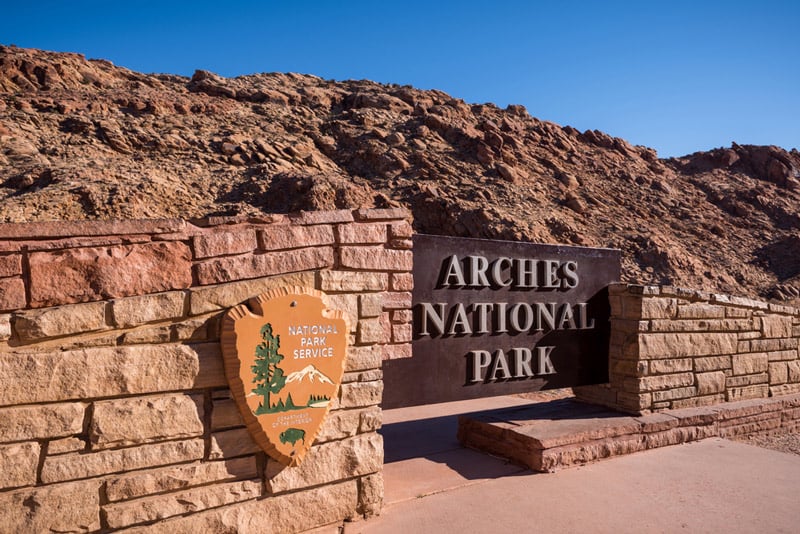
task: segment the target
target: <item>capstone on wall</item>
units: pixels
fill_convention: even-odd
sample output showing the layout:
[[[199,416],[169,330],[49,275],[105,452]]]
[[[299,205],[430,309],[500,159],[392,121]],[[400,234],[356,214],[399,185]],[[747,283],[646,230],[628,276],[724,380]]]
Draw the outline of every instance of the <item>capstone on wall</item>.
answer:
[[[609,363],[610,384],[576,388],[578,398],[634,413],[712,405],[729,402],[799,394],[800,390],[800,310],[748,299],[676,288],[617,284],[608,288],[612,315]]]
[[[381,424],[382,358],[410,356],[411,324],[411,228],[406,211],[393,209],[321,212],[267,216],[261,219],[213,218],[193,224],[181,220],[0,224],[0,529],[12,532],[146,530],[155,523],[172,532],[292,532],[378,513],[382,503],[383,443],[377,431]],[[287,469],[262,453],[249,436],[228,389],[219,344],[219,322],[227,309],[268,289],[285,285],[305,286],[326,292],[329,306],[347,312],[351,327],[345,373],[338,397],[304,463]]]

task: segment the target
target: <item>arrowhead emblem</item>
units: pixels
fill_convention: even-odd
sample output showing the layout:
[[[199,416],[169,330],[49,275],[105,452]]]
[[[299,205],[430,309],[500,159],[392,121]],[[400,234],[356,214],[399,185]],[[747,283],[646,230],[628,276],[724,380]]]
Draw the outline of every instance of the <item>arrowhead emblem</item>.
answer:
[[[321,292],[303,287],[282,287],[249,299],[249,306],[242,304],[230,309],[223,319],[221,342],[226,375],[234,399],[253,438],[268,455],[287,466],[299,465],[310,448],[338,392],[344,370],[349,329],[346,317],[342,311],[327,310]]]

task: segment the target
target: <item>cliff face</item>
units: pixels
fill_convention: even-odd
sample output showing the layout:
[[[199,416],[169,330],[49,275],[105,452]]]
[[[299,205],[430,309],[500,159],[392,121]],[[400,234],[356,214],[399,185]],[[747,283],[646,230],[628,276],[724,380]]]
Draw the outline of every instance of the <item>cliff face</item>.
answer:
[[[407,206],[414,214],[416,231],[436,234],[621,248],[625,279],[800,302],[800,153],[775,147],[734,146],[667,160],[659,159],[655,151],[593,130],[584,132],[535,119],[522,106],[471,105],[441,92],[362,81],[335,82],[297,74],[263,74],[227,79],[199,70],[191,79],[169,75],[145,75],[77,55],[0,46],[0,222],[120,218],[201,217],[212,215],[256,216],[268,212],[363,207]]]

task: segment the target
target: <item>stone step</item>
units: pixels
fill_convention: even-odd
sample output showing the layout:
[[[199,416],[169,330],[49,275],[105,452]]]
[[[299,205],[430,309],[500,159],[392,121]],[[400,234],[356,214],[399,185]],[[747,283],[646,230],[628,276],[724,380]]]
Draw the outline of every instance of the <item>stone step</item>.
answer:
[[[712,437],[728,437],[764,432],[796,429],[800,420],[800,394],[788,396],[728,403],[720,405],[667,411],[639,416],[633,416],[581,402],[571,398],[523,406],[470,414],[459,417],[458,439],[464,446],[494,454],[541,472],[549,472],[606,458],[654,448],[685,443]]]

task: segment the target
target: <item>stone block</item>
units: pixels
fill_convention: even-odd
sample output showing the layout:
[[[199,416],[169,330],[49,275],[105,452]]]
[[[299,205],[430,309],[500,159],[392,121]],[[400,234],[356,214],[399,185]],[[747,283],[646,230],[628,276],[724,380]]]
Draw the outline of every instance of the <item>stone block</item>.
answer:
[[[380,368],[382,360],[382,351],[380,345],[370,345],[368,346],[358,347],[350,346],[347,350],[347,358],[345,364],[345,370],[349,372],[353,371]]]
[[[40,447],[39,442],[26,442],[7,445],[0,445],[0,489],[5,489],[37,484],[37,470],[39,461]]]
[[[383,445],[382,436],[376,433],[370,433],[343,440],[327,443],[312,447],[308,452],[304,460],[299,466],[288,468],[273,460],[268,460],[265,474],[267,492],[272,494],[320,485],[381,471],[383,463]]]
[[[743,400],[727,403],[725,405],[714,408],[717,412],[719,421],[727,421],[735,419],[740,419],[764,413],[781,411],[785,403],[782,399],[754,398],[755,399]]]
[[[169,293],[150,294],[113,300],[111,306],[114,325],[121,328],[135,326],[156,321],[163,321],[182,317],[184,313],[185,292],[167,292]]]
[[[11,338],[12,333],[11,324],[11,314],[0,314],[0,341],[5,341]]]
[[[244,422],[242,416],[236,403],[233,399],[218,399],[213,401],[213,407],[211,417],[211,429],[214,431],[227,428],[244,426]]]
[[[671,404],[671,409],[684,409],[698,407],[703,407],[717,405],[726,402],[726,395],[722,393],[699,397],[690,397],[673,401]]]
[[[768,371],[768,355],[765,353],[756,353],[752,354],[739,354],[732,357],[732,366],[734,375],[739,375],[760,373]]]
[[[259,481],[236,481],[211,485],[168,494],[149,497],[107,505],[103,507],[104,515],[110,528],[115,529],[153,521],[161,520],[171,517],[218,507],[259,497],[261,492],[261,485]]]
[[[57,439],[48,442],[47,451],[47,455],[55,455],[73,452],[83,451],[87,449],[87,442],[80,438],[76,437],[69,437],[65,438]]]
[[[651,362],[646,361],[628,360],[622,360],[612,359],[609,364],[610,372],[616,375],[622,375],[630,377],[640,377],[648,374],[649,364]]]
[[[389,292],[385,294],[383,305],[385,310],[400,310],[411,309],[412,305],[412,294],[409,292]]]
[[[340,249],[340,263],[342,267],[358,270],[377,271],[409,271],[412,269],[413,257],[412,252],[408,250],[395,250],[372,246],[365,246],[359,247],[345,246]]]
[[[387,273],[325,270],[320,272],[320,290],[327,292],[354,292],[385,291],[389,289],[389,274]]]
[[[712,321],[708,320],[666,319],[658,319],[650,321],[650,331],[655,332],[702,332],[714,330],[712,327]]]
[[[14,314],[14,327],[20,339],[25,342],[34,341],[38,339],[71,335],[107,329],[105,318],[106,302],[95,302],[93,303],[68,305],[64,306],[23,311]]]
[[[42,468],[41,479],[44,484],[91,477],[191,461],[202,459],[204,451],[204,439],[191,440],[143,445],[124,449],[108,450],[84,454],[77,453],[46,457]]]
[[[679,420],[675,417],[671,415],[658,413],[654,413],[635,418],[635,421],[641,425],[641,432],[648,433],[668,430],[678,426]]]
[[[698,395],[709,395],[724,392],[726,387],[726,377],[724,372],[720,371],[715,372],[701,373],[695,374]]]
[[[382,473],[378,472],[373,474],[362,477],[359,481],[359,512],[366,518],[372,517],[380,514],[383,504],[384,486]]]
[[[788,380],[788,362],[773,362],[769,364],[769,381],[770,385],[778,385],[786,383]]]
[[[340,310],[346,315],[350,332],[355,332],[359,322],[359,296],[354,294],[342,294],[325,295],[325,301],[329,309]]]
[[[381,369],[371,369],[373,370],[360,371],[349,373],[345,373],[342,378],[342,383],[361,382],[366,382],[380,380],[383,378],[383,373]]]
[[[0,238],[10,238],[14,239],[27,238],[41,239],[47,237],[98,236],[110,236],[136,234],[161,234],[183,231],[188,224],[183,220],[177,219],[131,219],[127,220],[44,221],[33,223],[5,223],[0,230]]]
[[[311,272],[302,272],[229,283],[199,288],[193,288],[190,292],[190,315],[197,315],[228,308],[241,303],[268,290],[283,286],[297,286],[311,288],[315,288],[315,274]]]
[[[0,278],[4,278],[22,274],[22,256],[19,254],[12,254],[0,256]]]
[[[772,338],[770,339],[755,339],[750,341],[751,351],[756,352],[780,351],[787,350],[795,350],[798,346],[798,338]]]
[[[650,330],[653,332],[740,332],[744,330],[751,330],[753,325],[749,319],[655,319],[650,322]]]
[[[401,323],[403,324],[408,323],[412,323],[413,318],[413,314],[411,310],[393,310],[390,315],[391,322],[394,324]]]
[[[752,317],[752,310],[745,308],[740,308],[736,307],[726,306],[725,311],[726,317],[731,318],[748,318]]]
[[[650,449],[660,447],[673,445],[705,439],[716,435],[716,429],[703,426],[699,427],[685,426],[666,431],[649,434],[645,437],[645,448]]]
[[[316,438],[314,443],[320,443],[352,437],[359,433],[375,430],[375,428],[368,430],[361,429],[370,427],[369,422],[377,418],[380,422],[381,416],[381,409],[377,406],[373,406],[362,410],[338,410],[330,412],[324,422]]]
[[[792,318],[788,316],[768,315],[761,318],[761,331],[764,337],[769,338],[787,338],[792,336]]]
[[[789,383],[800,383],[800,361],[796,360],[787,363],[787,370],[788,374],[787,378]]]
[[[292,225],[274,225],[263,231],[259,232],[259,248],[266,251],[272,251],[294,249],[306,247],[321,247],[335,243],[333,227],[329,225],[306,226]]]
[[[714,357],[708,357],[694,358],[694,372],[705,372],[717,370],[732,369],[732,363],[731,356],[716,356]]]
[[[730,402],[749,399],[765,398],[769,396],[769,388],[768,384],[761,384],[742,387],[729,387],[726,392],[726,400]]]
[[[143,472],[137,472],[109,478],[106,483],[106,494],[109,501],[114,502],[194,487],[218,482],[242,479],[251,479],[258,476],[257,462],[255,456],[251,456],[223,461],[202,462],[156,469]]]
[[[719,425],[720,429],[743,425],[744,424],[766,421],[777,421],[779,425],[783,417],[782,416],[781,410],[772,410],[741,417],[733,417],[720,422]]]
[[[359,428],[359,433],[375,432],[382,427],[382,409],[377,408],[373,408],[361,411],[361,414]]]
[[[692,407],[674,410],[669,414],[679,419],[679,426],[695,426],[714,425],[717,421],[718,417],[718,413],[715,408],[703,407]]]
[[[386,224],[370,223],[356,223],[352,224],[338,226],[338,242],[342,244],[381,244],[386,242],[388,234]]]
[[[220,330],[221,313],[211,317],[197,317],[184,320],[171,326],[171,339],[175,341],[187,341],[191,342],[208,341],[214,341],[219,340]]]
[[[389,224],[390,236],[393,238],[413,238],[414,232],[412,225],[407,221],[401,221],[399,222],[394,222]]]
[[[0,409],[0,442],[8,442],[41,439],[49,439],[82,433],[86,404],[76,402],[71,403],[19,406]]]
[[[25,284],[21,278],[7,278],[5,279],[0,279],[0,311],[10,311],[25,308],[27,303],[25,291]]]
[[[646,392],[667,389],[685,387],[694,385],[694,375],[691,373],[679,373],[675,374],[651,376],[635,379],[633,379],[638,385],[637,391]]]
[[[357,340],[358,344],[377,344],[390,342],[391,328],[387,328],[388,316],[385,321],[383,313],[381,317],[373,318],[368,318],[358,321]]]
[[[394,343],[409,343],[412,341],[412,337],[413,333],[411,324],[392,324],[392,334],[391,341]]]
[[[642,333],[639,337],[638,352],[641,359],[658,359],[724,355],[736,353],[738,341],[736,333]]]
[[[649,374],[664,374],[677,373],[691,371],[693,367],[693,360],[690,358],[686,358],[682,359],[675,359],[655,360],[649,361]]]
[[[9,533],[82,532],[95,532],[101,530],[100,513],[100,480],[88,480],[19,490],[0,494],[0,529]]]
[[[792,361],[797,360],[798,356],[798,350],[785,350],[783,351],[771,351],[767,353],[769,361]]]
[[[388,359],[407,358],[412,357],[412,347],[411,343],[404,343],[402,344],[391,344],[383,345],[382,350],[382,358],[388,360]]]
[[[414,286],[413,279],[413,275],[410,273],[391,273],[390,286],[391,291],[412,291]]]
[[[352,210],[327,210],[325,211],[304,211],[290,214],[290,218],[292,223],[300,225],[312,225],[323,224],[346,223],[355,221]]]
[[[31,307],[42,307],[115,298],[188,288],[192,283],[191,260],[189,248],[181,242],[158,242],[135,245],[122,245],[113,247],[68,249],[54,252],[34,252],[29,255]]]
[[[50,402],[73,399],[86,399],[210,387],[222,387],[227,385],[219,345],[215,343],[192,345],[167,344],[117,347],[102,347],[63,351],[0,354],[0,406]]]
[[[339,408],[351,408],[372,406],[380,403],[382,399],[383,387],[383,381],[375,381],[371,382],[358,382],[347,384],[342,384],[340,388],[340,393]]]
[[[212,433],[211,438],[211,444],[209,452],[209,458],[213,460],[254,454],[261,451],[260,447],[254,442],[247,428],[239,428],[235,429]]]
[[[151,344],[166,343],[172,340],[172,327],[168,325],[151,326],[141,327],[125,333],[118,338],[117,344],[122,345]]]
[[[89,429],[89,436],[94,450],[127,446],[157,441],[195,437],[203,435],[204,399],[202,394],[189,395],[178,393],[177,394],[157,395],[95,402]]]
[[[640,332],[648,332],[651,321],[621,319],[613,318],[612,321],[612,331],[617,331],[626,334],[632,334],[636,335]]]
[[[304,248],[286,251],[271,252],[255,255],[236,256],[213,259],[196,265],[197,280],[200,285],[208,285],[302,271],[307,271],[332,267],[334,263],[334,253],[332,247],[316,247],[314,248]]]
[[[211,257],[246,253],[251,252],[258,247],[255,230],[251,229],[240,229],[233,231],[221,231],[205,233],[193,237],[192,242],[195,259],[202,259]]]
[[[793,384],[785,384],[773,386],[770,386],[770,396],[777,397],[787,395],[795,395],[800,393],[800,384],[797,383]]]
[[[411,218],[411,214],[406,208],[360,208],[354,212],[355,219],[359,221],[391,220],[395,219],[400,220],[405,220]]]
[[[383,311],[383,304],[386,293],[372,293],[364,294],[359,296],[359,318],[370,318],[379,317]]]
[[[767,384],[769,381],[769,376],[767,372],[754,374],[734,376],[727,376],[726,381],[726,388],[748,386],[758,384]]]
[[[697,388],[693,385],[688,387],[682,387],[652,392],[652,399],[654,403],[659,402],[671,401],[695,396],[697,395]]]
[[[723,306],[703,303],[691,303],[678,306],[677,313],[677,319],[717,319],[725,317],[725,307]]]
[[[644,450],[646,444],[639,435],[632,435],[605,439],[553,448],[542,452],[541,457],[530,466],[535,470],[543,472],[553,472],[565,467],[583,464],[600,459],[622,455]]]
[[[249,534],[283,534],[291,532],[301,532],[355,517],[357,513],[358,501],[358,481],[354,479],[336,484],[322,486],[309,490],[244,502],[160,522],[158,527],[171,534],[224,533]],[[145,534],[153,531],[151,526],[143,526],[130,529],[126,534]]]
[[[667,319],[674,318],[678,307],[676,298],[658,298],[655,297],[651,298],[636,299],[641,303],[639,319]],[[623,303],[626,310],[626,316],[628,313],[628,302]],[[633,315],[631,318],[635,318]]]

